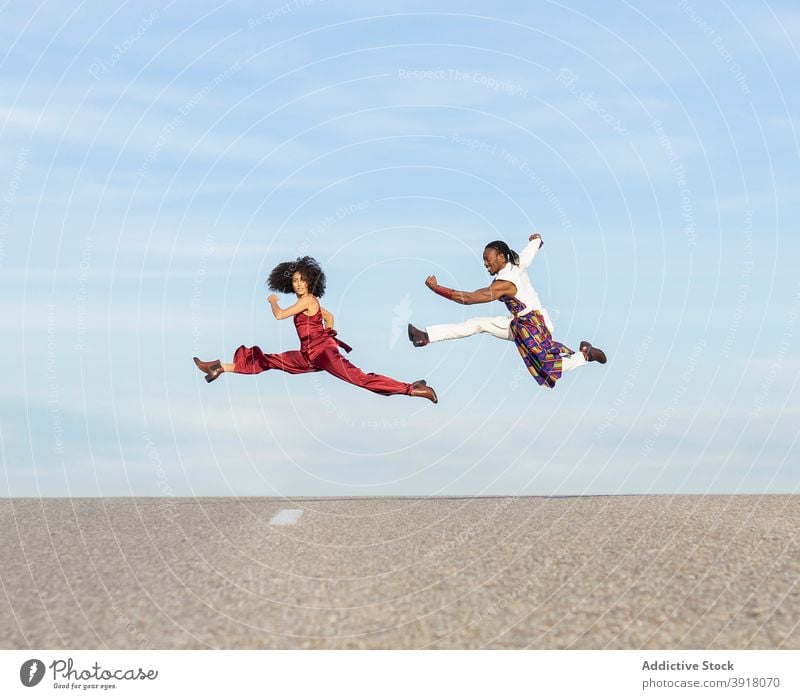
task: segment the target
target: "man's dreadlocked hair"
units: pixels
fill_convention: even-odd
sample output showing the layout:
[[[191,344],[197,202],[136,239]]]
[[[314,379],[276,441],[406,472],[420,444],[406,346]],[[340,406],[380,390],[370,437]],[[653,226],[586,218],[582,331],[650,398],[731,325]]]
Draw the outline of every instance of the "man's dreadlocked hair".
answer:
[[[519,257],[518,253],[510,248],[506,242],[497,240],[489,243],[485,246],[485,249],[493,249],[500,254],[504,255],[507,261],[512,263],[514,265],[519,265]]]
[[[299,272],[304,281],[308,284],[309,293],[318,298],[324,296],[326,285],[326,277],[318,262],[313,257],[305,256],[292,261],[283,262],[277,265],[271,272],[267,281],[267,285],[271,291],[285,293],[293,293],[292,282],[292,276],[295,272]]]

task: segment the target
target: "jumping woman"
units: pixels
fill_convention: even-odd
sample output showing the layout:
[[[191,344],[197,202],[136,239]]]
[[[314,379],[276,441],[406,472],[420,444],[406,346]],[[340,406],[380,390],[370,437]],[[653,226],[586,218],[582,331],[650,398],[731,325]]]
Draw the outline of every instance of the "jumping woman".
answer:
[[[458,324],[444,324],[428,326],[424,331],[408,324],[408,335],[414,346],[421,347],[433,342],[461,338],[480,333],[488,333],[501,339],[514,341],[527,369],[539,385],[553,388],[564,371],[571,370],[590,362],[607,363],[606,354],[586,341],[581,341],[578,354],[552,338],[552,324],[546,310],[542,306],[527,274],[527,269],[543,244],[540,234],[534,232],[522,253],[518,254],[502,241],[493,241],[486,245],[483,255],[484,267],[495,279],[488,287],[471,292],[458,291],[439,285],[434,275],[426,278],[426,285],[435,293],[457,303],[468,305],[499,300],[505,304],[512,316],[485,317],[473,318]]]
[[[280,308],[277,295],[272,294],[268,298],[274,317],[279,320],[293,318],[300,343],[300,350],[267,355],[257,346],[249,348],[242,345],[235,351],[232,363],[223,363],[219,360],[205,362],[193,357],[197,367],[206,374],[205,379],[210,383],[226,372],[245,374],[257,374],[274,368],[292,374],[325,371],[344,381],[382,395],[399,394],[426,398],[434,403],[438,402],[435,391],[423,380],[407,383],[377,374],[363,372],[340,354],[339,347],[348,352],[352,349],[336,337],[333,315],[318,303],[325,291],[326,277],[316,260],[308,256],[281,263],[272,270],[267,283],[271,291],[296,294],[297,301],[286,309]]]

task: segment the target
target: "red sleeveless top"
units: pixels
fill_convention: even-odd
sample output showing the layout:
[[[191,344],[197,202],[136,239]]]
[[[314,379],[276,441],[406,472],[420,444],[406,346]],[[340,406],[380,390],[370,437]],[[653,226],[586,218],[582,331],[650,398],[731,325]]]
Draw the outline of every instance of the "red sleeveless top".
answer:
[[[323,324],[321,308],[313,315],[309,316],[302,312],[294,315],[294,322],[297,334],[301,344],[300,351],[310,359],[316,357],[327,349],[337,349],[341,347],[348,353],[353,348],[336,338],[336,330],[326,329]]]

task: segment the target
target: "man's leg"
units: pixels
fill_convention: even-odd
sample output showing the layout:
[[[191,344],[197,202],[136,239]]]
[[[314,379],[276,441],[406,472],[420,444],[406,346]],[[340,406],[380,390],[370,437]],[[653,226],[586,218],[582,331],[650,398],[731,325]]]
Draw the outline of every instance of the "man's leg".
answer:
[[[583,353],[579,351],[573,353],[571,356],[562,358],[561,363],[562,373],[585,365],[587,361]]]
[[[593,361],[603,364],[607,361],[605,353],[598,348],[593,347],[588,341],[582,341],[580,345],[580,350],[568,357],[562,359],[562,372],[567,371],[586,365],[588,362]]]
[[[500,339],[511,340],[510,324],[511,318],[506,316],[480,317],[469,319],[460,323],[452,324],[440,324],[427,326],[426,330],[430,342],[458,339],[481,333],[488,333]]]

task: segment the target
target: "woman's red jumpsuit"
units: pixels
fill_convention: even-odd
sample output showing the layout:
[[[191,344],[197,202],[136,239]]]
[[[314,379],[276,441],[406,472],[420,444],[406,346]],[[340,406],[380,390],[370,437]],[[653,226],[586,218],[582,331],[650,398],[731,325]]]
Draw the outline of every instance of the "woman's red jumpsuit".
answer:
[[[295,327],[301,343],[301,350],[272,354],[266,354],[257,346],[250,348],[241,345],[234,354],[234,373],[256,374],[273,368],[293,374],[297,374],[325,371],[344,381],[382,395],[411,394],[413,384],[398,381],[382,375],[363,372],[339,353],[339,346],[349,349],[346,345],[335,338],[335,332],[323,327],[321,309],[316,314],[309,316],[302,312],[294,316]]]

